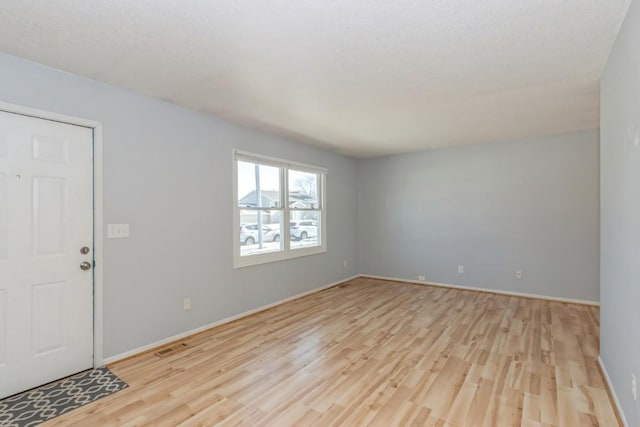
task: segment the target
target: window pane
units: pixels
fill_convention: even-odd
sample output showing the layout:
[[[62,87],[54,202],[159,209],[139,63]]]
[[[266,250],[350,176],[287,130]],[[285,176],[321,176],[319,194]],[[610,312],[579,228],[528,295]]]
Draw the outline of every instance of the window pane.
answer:
[[[290,246],[291,249],[295,249],[318,246],[321,245],[320,211],[291,211],[290,232],[291,241]]]
[[[241,224],[239,232],[240,246],[240,255],[244,256],[282,251],[283,249],[281,235],[283,216],[282,210],[240,210],[240,222]]]
[[[292,209],[317,209],[320,207],[318,198],[319,192],[319,175],[317,174],[292,170],[288,170],[288,188],[289,192],[288,197],[288,206]]]
[[[238,185],[238,207],[254,207],[277,208],[281,207],[281,195],[280,168],[276,167],[247,162],[237,161]],[[258,188],[262,197],[257,197]]]

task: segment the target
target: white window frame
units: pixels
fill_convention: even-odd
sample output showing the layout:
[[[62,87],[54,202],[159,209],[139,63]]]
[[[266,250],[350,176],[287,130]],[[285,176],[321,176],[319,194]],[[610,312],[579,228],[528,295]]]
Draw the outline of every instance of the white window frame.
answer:
[[[328,170],[324,168],[233,149],[233,232],[234,268],[240,268],[318,254],[327,252],[327,212],[326,185]],[[281,238],[283,250],[269,253],[241,256],[241,246],[238,231],[240,227],[240,211],[247,209],[238,206],[238,170],[237,161],[243,161],[281,168],[281,197],[283,201],[283,225],[281,229]],[[320,214],[320,245],[311,247],[291,248],[290,231],[290,211],[288,200],[288,169],[316,174],[320,177],[319,184],[319,192],[320,198],[318,202]]]

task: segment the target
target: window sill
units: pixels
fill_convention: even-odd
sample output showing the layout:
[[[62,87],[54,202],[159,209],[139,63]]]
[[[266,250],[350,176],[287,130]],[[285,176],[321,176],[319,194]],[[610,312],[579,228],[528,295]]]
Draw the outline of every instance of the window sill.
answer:
[[[243,257],[237,256],[234,260],[234,269],[242,268],[269,263],[304,257],[317,254],[326,253],[327,251],[326,245],[307,248],[292,249],[288,251],[247,256]]]

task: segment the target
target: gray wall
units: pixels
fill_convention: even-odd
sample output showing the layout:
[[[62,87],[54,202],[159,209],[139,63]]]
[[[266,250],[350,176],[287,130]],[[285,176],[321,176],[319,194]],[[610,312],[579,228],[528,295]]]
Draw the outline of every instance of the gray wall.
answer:
[[[630,426],[640,426],[640,401],[633,402],[631,391],[631,373],[635,374],[640,382],[640,148],[640,2],[634,1],[631,5],[627,17],[611,54],[602,79],[601,94],[601,255],[601,355]]]
[[[131,239],[105,240],[104,355],[109,357],[206,324],[357,274],[357,163],[352,159],[257,132],[173,105],[6,55],[0,53],[0,101],[96,120],[104,124],[104,183],[105,223],[131,223]],[[232,230],[232,148],[328,167],[328,253],[237,270],[233,270]],[[192,311],[183,312],[182,301],[187,296],[192,298]],[[343,259],[348,261],[348,267],[343,268]]]
[[[596,130],[546,138],[485,144],[363,160],[359,164],[359,252],[361,273],[366,274],[416,280],[418,275],[425,275],[427,281],[594,301],[599,300],[599,177],[598,135]],[[515,280],[516,269],[525,272],[522,280]],[[464,274],[457,274],[458,264],[464,265]]]

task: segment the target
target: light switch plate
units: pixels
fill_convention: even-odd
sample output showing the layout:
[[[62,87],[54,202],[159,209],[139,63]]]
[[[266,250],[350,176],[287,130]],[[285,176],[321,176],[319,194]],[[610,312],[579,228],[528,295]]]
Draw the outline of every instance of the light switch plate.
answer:
[[[108,224],[107,236],[109,239],[118,238],[128,238],[130,234],[129,228],[129,224]]]

